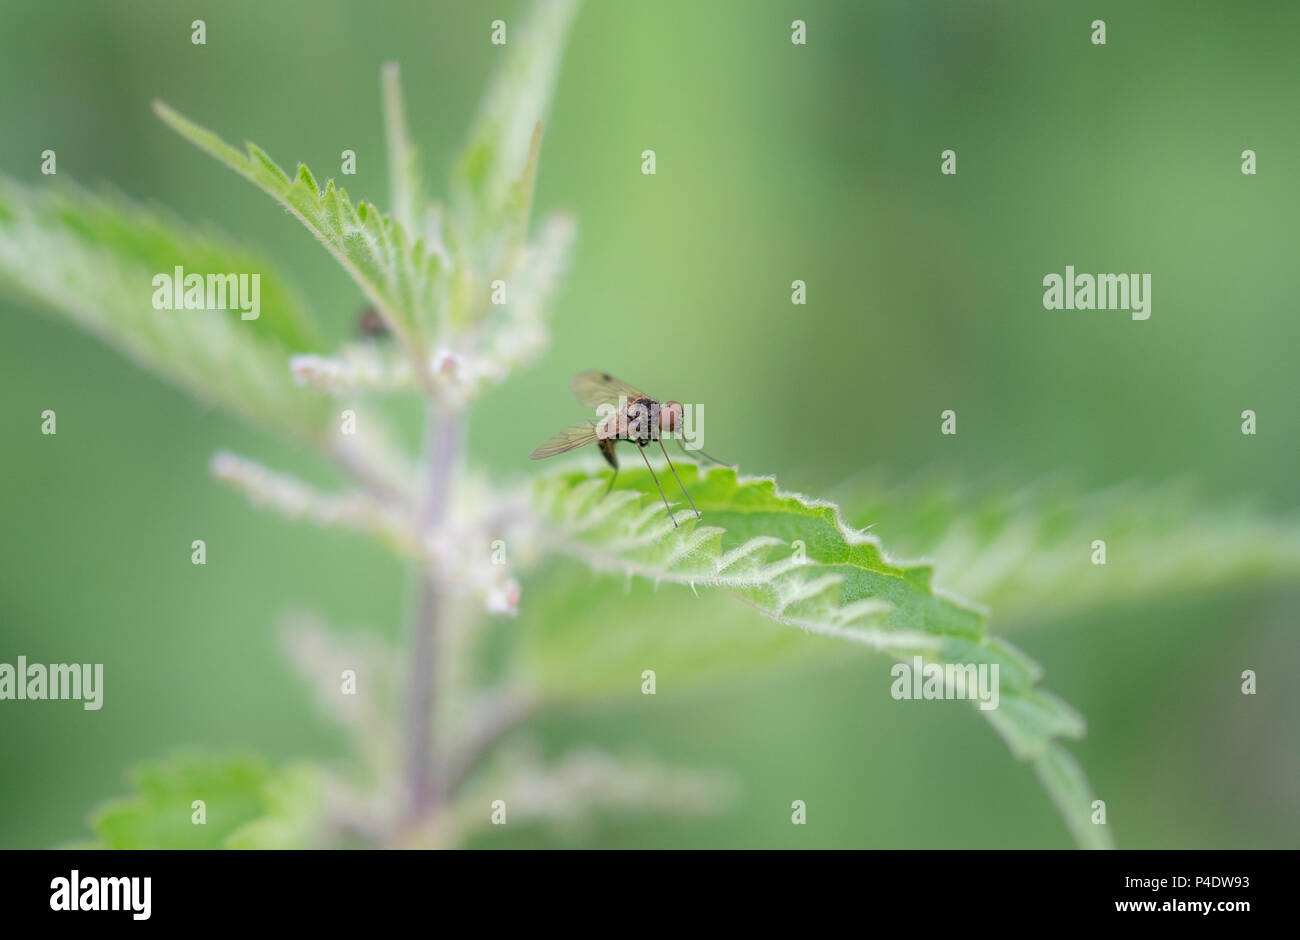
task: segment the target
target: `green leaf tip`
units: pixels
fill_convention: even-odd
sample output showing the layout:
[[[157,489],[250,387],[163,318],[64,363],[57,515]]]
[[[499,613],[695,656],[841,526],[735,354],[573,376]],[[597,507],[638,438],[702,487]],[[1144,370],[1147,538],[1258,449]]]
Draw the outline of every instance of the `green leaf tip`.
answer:
[[[250,142],[243,153],[223,141],[218,135],[189,120],[162,102],[155,102],[155,112],[180,135],[264,191],[308,228],[358,285],[401,342],[416,376],[428,380],[424,337],[434,331],[433,318],[437,307],[435,274],[439,269],[432,256],[416,257],[395,247],[416,242],[397,219],[387,220],[372,203],[362,202],[353,207],[344,187],[328,183],[323,194],[306,164],[300,164],[292,180],[267,152]]]
[[[323,841],[320,823],[325,775],[318,767],[296,762],[276,771],[259,757],[243,754],[217,754],[194,750],[139,764],[130,770],[131,794],[102,803],[90,814],[90,825],[97,838],[84,848],[141,850],[150,849],[286,848],[310,846]]]

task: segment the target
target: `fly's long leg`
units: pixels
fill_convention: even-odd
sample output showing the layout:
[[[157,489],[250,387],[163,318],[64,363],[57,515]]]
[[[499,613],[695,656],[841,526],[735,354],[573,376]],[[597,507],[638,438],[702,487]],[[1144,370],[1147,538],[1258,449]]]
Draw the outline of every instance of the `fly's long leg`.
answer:
[[[687,450],[683,442],[680,438],[675,438],[679,447],[685,455],[690,456],[698,455],[717,465],[727,467],[735,467],[735,465],[717,459],[700,450],[691,451]]]
[[[638,446],[638,451],[642,452],[643,460],[645,461],[655,483],[660,492],[666,508],[675,527],[678,527],[671,509],[663,490],[657,478],[642,447]]]
[[[659,442],[671,472],[679,484],[679,486],[686,497],[692,508],[696,513],[697,519],[701,519],[702,517],[681,481],[674,468],[664,446],[661,437]]]
[[[618,474],[617,464],[613,469],[610,481],[602,497],[602,499],[608,496],[612,489]]]

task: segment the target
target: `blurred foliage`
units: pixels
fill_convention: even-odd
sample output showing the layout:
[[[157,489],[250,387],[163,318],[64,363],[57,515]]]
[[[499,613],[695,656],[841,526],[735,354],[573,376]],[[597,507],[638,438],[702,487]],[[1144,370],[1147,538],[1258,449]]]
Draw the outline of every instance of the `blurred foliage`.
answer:
[[[1227,588],[1261,588],[1295,579],[1300,570],[1300,516],[1266,512],[1253,499],[1209,500],[1189,481],[1144,486],[1131,481],[1091,493],[1061,478],[1012,487],[1006,481],[977,483],[929,478],[894,485],[860,479],[837,488],[846,494],[846,515],[862,523],[904,557],[924,557],[941,573],[940,586],[992,608],[999,623],[1035,626],[1081,609],[1111,609],[1169,595],[1200,595]],[[1088,566],[1098,538],[1106,543],[1107,564]]]
[[[262,760],[250,757],[216,757],[199,753],[187,753],[168,760],[153,761],[139,765],[131,772],[133,795],[104,804],[93,813],[90,824],[100,839],[92,847],[115,849],[221,848],[230,832],[264,812],[263,794],[273,774]],[[204,823],[195,824],[201,813]],[[196,801],[202,801],[203,807],[193,806]]]
[[[313,441],[322,435],[328,409],[319,395],[296,388],[285,365],[288,355],[308,349],[319,341],[297,290],[264,258],[227,240],[148,212],[119,197],[95,195],[66,186],[49,193],[3,182],[0,186],[0,284],[37,306],[69,317],[151,371],[155,371],[205,401],[223,405],[240,417]],[[191,272],[260,272],[260,312],[255,321],[243,321],[237,308],[215,317],[159,316],[152,302],[155,275],[161,271],[170,277],[182,259]]]

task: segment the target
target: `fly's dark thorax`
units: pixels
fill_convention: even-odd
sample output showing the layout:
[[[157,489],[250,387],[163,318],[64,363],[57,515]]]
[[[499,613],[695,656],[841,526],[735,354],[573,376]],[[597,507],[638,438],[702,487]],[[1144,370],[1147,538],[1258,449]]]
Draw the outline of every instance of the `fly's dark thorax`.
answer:
[[[659,438],[659,416],[661,408],[659,403],[649,398],[640,398],[627,403],[624,410],[610,414],[597,425],[597,438],[602,444],[607,441],[610,445],[619,440],[625,440],[633,442],[643,447]]]
[[[649,398],[643,398],[627,403],[627,439],[635,442],[642,448],[659,437],[659,418],[660,404]]]

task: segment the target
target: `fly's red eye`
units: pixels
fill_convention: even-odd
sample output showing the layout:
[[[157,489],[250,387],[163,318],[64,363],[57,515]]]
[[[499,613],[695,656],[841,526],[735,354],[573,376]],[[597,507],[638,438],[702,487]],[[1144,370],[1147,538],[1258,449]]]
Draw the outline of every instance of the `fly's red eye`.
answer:
[[[670,431],[677,431],[681,425],[683,413],[682,405],[675,401],[669,401],[662,408],[660,412],[660,424],[661,430]]]

